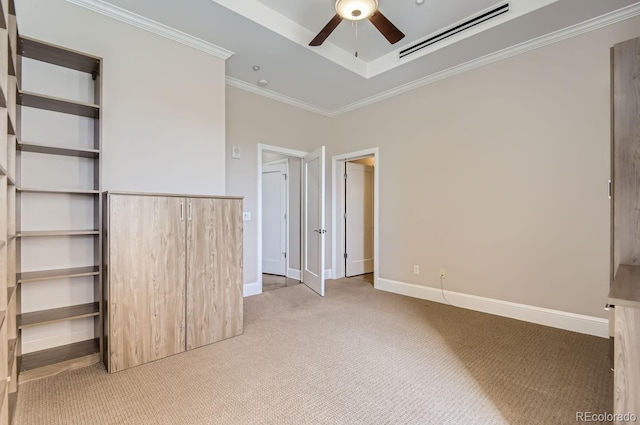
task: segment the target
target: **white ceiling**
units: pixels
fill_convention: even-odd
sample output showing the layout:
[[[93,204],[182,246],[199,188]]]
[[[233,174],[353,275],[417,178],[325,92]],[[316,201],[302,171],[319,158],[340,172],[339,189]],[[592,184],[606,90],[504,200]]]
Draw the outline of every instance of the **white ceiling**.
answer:
[[[393,46],[366,20],[358,25],[358,58],[354,57],[355,35],[350,22],[344,20],[321,47],[309,47],[308,43],[335,14],[334,0],[137,0],[69,0],[78,4],[108,4],[123,9],[120,13],[130,12],[234,52],[227,62],[227,80],[231,84],[286,101],[328,115],[336,114],[429,82],[450,74],[464,70],[622,19],[640,14],[640,0],[509,0],[509,12],[425,49],[405,59],[398,59],[398,52],[405,47],[508,0],[425,0],[421,6],[413,0],[379,0],[379,10],[407,36]],[[261,78],[269,81],[267,88],[259,88],[256,83]],[[256,72],[251,68],[258,64],[261,69]]]

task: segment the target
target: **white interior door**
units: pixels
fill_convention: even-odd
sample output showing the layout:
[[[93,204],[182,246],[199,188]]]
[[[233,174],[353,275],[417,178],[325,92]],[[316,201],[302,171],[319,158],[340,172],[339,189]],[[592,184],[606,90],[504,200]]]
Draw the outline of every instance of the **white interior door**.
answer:
[[[346,164],[345,203],[345,251],[346,255],[345,264],[345,276],[354,276],[373,272],[373,226],[374,220],[373,213],[374,209],[373,194],[374,174],[372,166],[348,162]]]
[[[286,208],[287,181],[286,183],[287,166],[286,163],[264,164],[262,169],[262,273],[286,276],[286,233],[287,227]]]
[[[325,147],[323,146],[306,155],[303,160],[303,254],[302,258],[303,282],[310,288],[324,297],[325,288],[324,269],[325,255],[324,257],[325,221]]]

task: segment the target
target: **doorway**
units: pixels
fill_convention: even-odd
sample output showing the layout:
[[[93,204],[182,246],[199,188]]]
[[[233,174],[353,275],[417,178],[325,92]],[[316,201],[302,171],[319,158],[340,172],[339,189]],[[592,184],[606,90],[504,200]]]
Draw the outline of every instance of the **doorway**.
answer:
[[[257,269],[259,293],[274,286],[274,278],[283,280],[275,283],[275,289],[291,285],[294,279],[296,284],[302,282],[323,297],[325,277],[324,266],[325,262],[324,249],[325,230],[324,213],[325,150],[324,145],[310,153],[262,144],[258,144],[258,209]],[[269,223],[263,220],[263,208],[267,209],[266,215],[273,215],[278,219],[282,213],[282,195],[276,195],[277,200],[263,199],[263,177],[272,181],[274,188],[278,179],[269,174],[263,175],[263,171],[273,171],[272,166],[280,161],[289,163],[286,181],[289,186],[287,214],[287,223],[282,225],[286,228],[286,249],[281,249],[282,230],[273,233]],[[263,272],[271,270],[263,260],[277,260],[277,275],[269,275]],[[263,238],[271,238],[270,234],[280,235],[274,237],[276,241],[271,245],[263,244]],[[282,270],[282,262],[283,258],[285,263],[284,274]],[[276,189],[266,189],[267,192],[276,192]]]
[[[345,185],[344,208],[344,251],[345,277],[351,277],[373,273],[373,232],[374,228],[373,223],[374,214],[373,207],[374,195],[373,191],[375,158],[369,157],[357,160],[344,162],[344,181]]]
[[[379,254],[378,238],[379,232],[379,175],[380,157],[378,147],[332,157],[332,227],[333,275],[334,279],[353,276],[365,276],[365,280],[372,282],[374,287],[377,287],[379,264],[378,258]]]

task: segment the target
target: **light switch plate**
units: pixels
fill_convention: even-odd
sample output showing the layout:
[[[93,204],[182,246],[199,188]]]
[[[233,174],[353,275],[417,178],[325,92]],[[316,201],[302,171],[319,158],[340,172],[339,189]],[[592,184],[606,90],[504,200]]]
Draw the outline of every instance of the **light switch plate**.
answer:
[[[232,158],[235,159],[240,159],[241,157],[241,148],[236,146],[233,146],[232,149]]]
[[[243,221],[250,221],[251,219],[251,213],[249,212],[243,212]]]

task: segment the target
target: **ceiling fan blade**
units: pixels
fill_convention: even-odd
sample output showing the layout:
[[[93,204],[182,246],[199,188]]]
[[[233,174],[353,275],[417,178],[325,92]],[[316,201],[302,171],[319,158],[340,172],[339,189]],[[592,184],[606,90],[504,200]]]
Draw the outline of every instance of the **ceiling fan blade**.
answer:
[[[406,36],[393,24],[378,10],[369,18],[371,22],[390,43],[395,44]]]
[[[322,30],[318,34],[309,44],[309,46],[320,46],[328,37],[335,29],[340,23],[342,19],[337,13]]]

